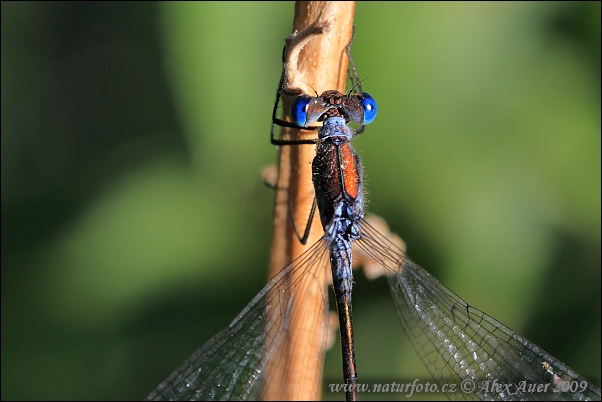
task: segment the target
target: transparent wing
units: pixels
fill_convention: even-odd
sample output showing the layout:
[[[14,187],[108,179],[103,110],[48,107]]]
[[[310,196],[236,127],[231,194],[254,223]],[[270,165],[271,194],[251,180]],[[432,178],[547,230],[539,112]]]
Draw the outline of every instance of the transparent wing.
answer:
[[[227,327],[208,341],[185,361],[154,390],[147,396],[147,400],[224,400],[269,399],[281,400],[292,395],[301,395],[290,389],[294,384],[291,378],[298,380],[300,375],[309,376],[312,383],[319,384],[321,380],[324,350],[327,334],[327,307],[326,276],[329,272],[328,250],[321,239],[300,257],[277,274]],[[310,309],[298,294],[318,294],[318,303],[321,313],[315,314],[316,309]],[[288,363],[287,356],[299,352],[300,348],[304,351],[299,362],[302,373]],[[304,395],[305,398],[317,399],[320,395]],[[298,323],[291,328],[293,322]]]
[[[399,318],[413,346],[441,389],[446,384],[454,384],[446,394],[452,400],[470,399],[495,400],[601,400],[601,392],[599,388],[528,340],[481,311],[470,306],[425,270],[409,259],[402,250],[388,240],[366,222],[362,222],[362,237],[357,243],[362,250],[386,268],[389,286]],[[524,388],[492,387],[494,379],[499,384],[524,385]]]

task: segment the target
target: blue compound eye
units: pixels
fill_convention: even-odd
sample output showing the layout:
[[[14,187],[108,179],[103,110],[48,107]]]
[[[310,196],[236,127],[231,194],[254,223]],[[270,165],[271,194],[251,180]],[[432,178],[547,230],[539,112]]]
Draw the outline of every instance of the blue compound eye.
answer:
[[[375,118],[377,114],[377,106],[375,101],[368,93],[363,92],[357,95],[356,95],[360,101],[364,114],[364,120],[362,124],[368,124],[372,122]]]
[[[304,94],[299,96],[292,102],[291,107],[290,115],[293,123],[300,126],[305,127],[307,120],[307,109],[312,97],[306,94]]]

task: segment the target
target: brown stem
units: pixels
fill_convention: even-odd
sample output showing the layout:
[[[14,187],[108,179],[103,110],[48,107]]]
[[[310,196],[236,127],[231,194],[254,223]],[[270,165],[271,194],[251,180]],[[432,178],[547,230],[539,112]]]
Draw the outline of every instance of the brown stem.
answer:
[[[287,38],[287,51],[285,59],[285,72],[284,93],[300,90],[311,95],[328,90],[337,90],[344,93],[348,61],[345,49],[351,40],[355,2],[296,2],[293,34]],[[312,282],[296,288],[291,316],[287,327],[293,330],[281,335],[283,344],[275,353],[265,371],[264,399],[297,400],[318,399],[320,394],[323,359],[324,310],[323,297],[326,280]],[[288,191],[276,191],[274,211],[273,239],[270,266],[270,277],[277,273],[317,241],[323,233],[318,216],[313,220],[310,235],[306,246],[300,243],[291,223],[291,216],[300,232],[305,228],[314,196],[311,178],[311,163],[315,153],[315,146],[311,145],[280,146],[277,188]],[[300,135],[299,130],[291,130],[286,133],[296,138]],[[326,265],[320,275],[326,276],[330,268]],[[286,111],[288,102],[284,98]]]

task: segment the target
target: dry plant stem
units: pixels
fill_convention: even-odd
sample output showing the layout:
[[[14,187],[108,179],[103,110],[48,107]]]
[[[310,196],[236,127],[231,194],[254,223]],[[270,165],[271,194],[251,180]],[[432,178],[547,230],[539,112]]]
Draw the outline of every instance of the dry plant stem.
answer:
[[[338,90],[344,93],[348,60],[345,50],[351,39],[355,2],[297,2],[295,6],[295,16],[292,35],[287,38],[287,49],[285,59],[286,78],[283,87],[284,107],[287,111],[290,99],[285,98],[300,91],[309,94],[320,93],[326,90]],[[278,352],[280,356],[273,356],[265,372],[264,399],[299,400],[318,399],[320,394],[323,359],[321,351],[324,344],[324,310],[322,300],[326,279],[322,285],[315,281],[312,286],[305,286],[297,290],[290,320],[287,327],[296,331],[283,331],[285,346]],[[311,145],[280,146],[277,188],[289,190],[275,192],[274,223],[270,270],[270,278],[304,252],[320,238],[323,232],[317,213],[313,221],[310,234],[306,245],[301,244],[294,231],[291,221],[291,216],[300,232],[305,228],[314,195],[311,177],[311,163],[315,154],[315,146]],[[305,132],[286,130],[286,137],[316,136],[316,132]],[[323,270],[325,277],[330,268],[326,265]]]

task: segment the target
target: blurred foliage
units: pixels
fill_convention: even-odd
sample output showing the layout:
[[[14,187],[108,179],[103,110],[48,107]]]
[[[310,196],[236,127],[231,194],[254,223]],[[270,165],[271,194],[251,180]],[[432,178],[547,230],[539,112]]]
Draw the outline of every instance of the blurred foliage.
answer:
[[[266,281],[272,193],[260,183],[259,169],[275,160],[276,151],[268,142],[271,110],[280,73],[282,47],[292,25],[293,3],[40,3],[2,2],[2,399],[140,399],[213,334],[228,324]],[[594,382],[600,383],[600,3],[415,3],[365,2],[357,5],[353,57],[367,89],[379,103],[379,118],[354,142],[365,162],[371,211],[382,215],[407,243],[410,255],[467,301],[515,329]],[[429,378],[408,343],[394,314],[383,280],[369,283],[358,273],[354,303],[359,375],[387,379]],[[326,378],[340,379],[340,351],[336,349],[327,358]]]

